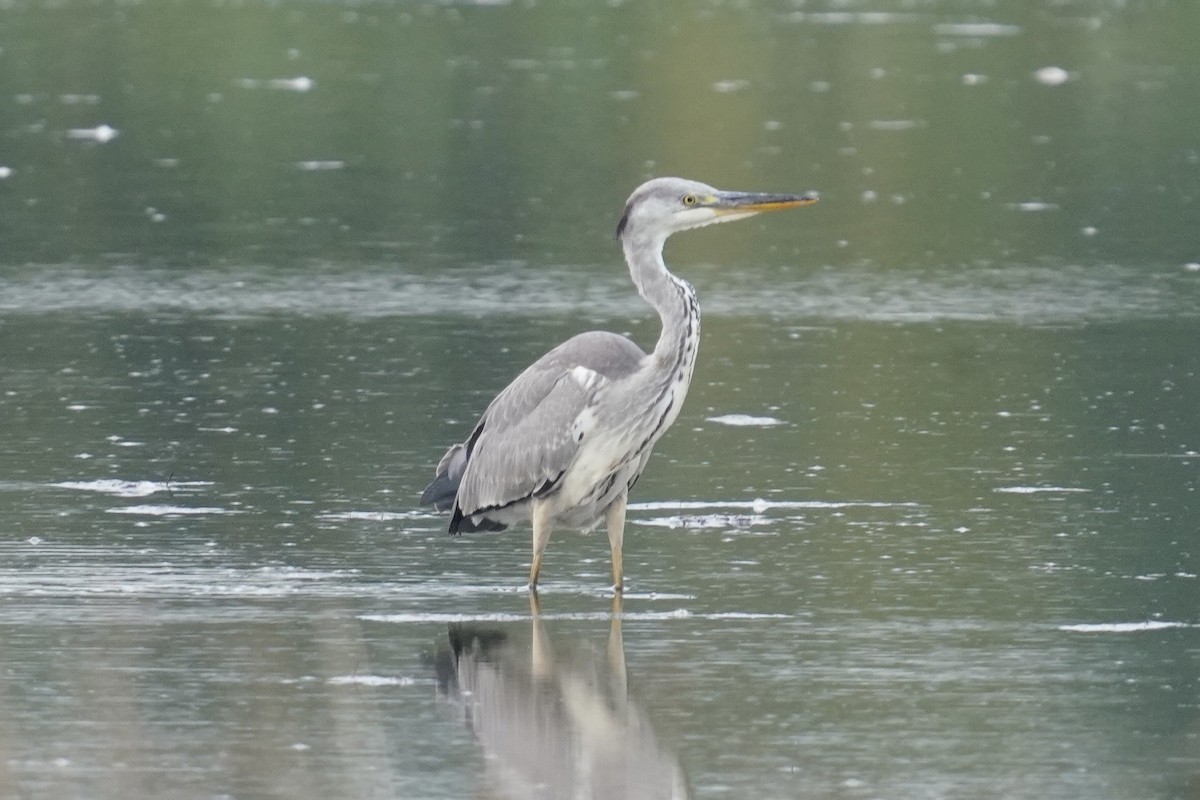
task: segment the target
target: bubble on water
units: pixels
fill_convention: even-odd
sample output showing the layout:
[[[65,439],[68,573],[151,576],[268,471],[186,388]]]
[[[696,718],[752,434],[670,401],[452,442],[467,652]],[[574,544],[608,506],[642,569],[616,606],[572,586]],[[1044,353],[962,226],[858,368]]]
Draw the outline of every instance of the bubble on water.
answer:
[[[11,167],[0,165],[0,180],[4,180],[10,178],[13,174],[13,170]]]
[[[962,76],[961,80],[964,85],[971,86],[976,86],[984,84],[990,79],[985,75],[974,73],[967,73]]]
[[[1058,204],[1037,200],[1030,200],[1017,203],[1011,203],[1007,205],[1008,208],[1027,212],[1038,212],[1051,211],[1059,209]]]
[[[107,124],[102,124],[93,128],[74,128],[67,131],[68,138],[94,141],[98,143],[106,143],[116,138],[120,134],[119,130]]]
[[[311,91],[317,83],[311,78],[304,75],[291,78],[277,78],[266,80],[246,77],[234,79],[232,84],[243,89],[252,89],[267,88],[297,92],[301,93]]]
[[[889,131],[901,131],[910,130],[918,127],[920,123],[918,121],[909,119],[894,119],[890,120],[873,120],[868,123],[868,127],[874,130]]]
[[[315,87],[315,81],[309,77],[303,76],[299,76],[294,78],[272,79],[268,84],[273,88],[299,92],[307,92]]]
[[[1071,77],[1070,73],[1062,67],[1054,66],[1046,66],[1034,71],[1034,77],[1038,82],[1048,86],[1059,86],[1069,81]]]
[[[1185,263],[1183,267],[1185,271],[1192,272],[1200,272],[1200,262],[1189,262]]]
[[[1021,28],[1017,25],[988,22],[980,22],[978,23],[943,23],[934,25],[934,32],[939,35],[948,36],[958,36],[978,38],[1014,36],[1020,32]]]
[[[727,79],[714,82],[711,88],[718,93],[732,93],[742,91],[750,86],[750,82],[743,79]]]
[[[345,161],[332,159],[327,160],[308,160],[297,162],[297,166],[304,171],[331,171],[343,169],[346,165]]]
[[[773,417],[765,416],[757,416],[745,414],[727,414],[713,417],[708,417],[707,421],[730,426],[741,427],[746,426],[769,427],[785,424],[782,420]]]

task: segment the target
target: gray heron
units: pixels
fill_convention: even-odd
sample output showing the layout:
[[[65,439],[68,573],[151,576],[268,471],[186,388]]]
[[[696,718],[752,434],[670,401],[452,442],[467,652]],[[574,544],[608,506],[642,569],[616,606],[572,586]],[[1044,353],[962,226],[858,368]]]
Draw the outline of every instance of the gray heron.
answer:
[[[678,415],[691,381],[699,340],[700,312],[694,287],[667,270],[662,254],[666,239],[674,233],[715,223],[746,218],[761,212],[810,205],[818,200],[815,194],[773,194],[722,191],[692,180],[664,177],[644,182],[630,195],[616,231],[637,290],[661,317],[661,332],[653,351],[647,354],[627,338],[611,332],[595,331],[578,334],[541,356],[496,396],[464,442],[452,446],[444,455],[419,502],[451,513],[448,532],[498,531],[520,521],[531,520],[533,549],[528,588],[535,592],[546,546],[555,525],[590,530],[605,521],[611,550],[614,591],[623,590],[622,547],[628,492],[645,468],[653,447]]]

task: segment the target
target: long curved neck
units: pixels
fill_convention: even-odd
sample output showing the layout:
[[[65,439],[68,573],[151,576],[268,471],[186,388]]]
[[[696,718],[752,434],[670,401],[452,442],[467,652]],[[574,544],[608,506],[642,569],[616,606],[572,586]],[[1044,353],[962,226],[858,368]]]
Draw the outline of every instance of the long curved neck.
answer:
[[[654,371],[661,371],[668,377],[677,375],[683,378],[685,388],[690,379],[698,348],[700,320],[699,306],[693,289],[690,284],[670,273],[663,260],[662,252],[666,237],[641,234],[636,230],[627,230],[621,241],[632,278],[640,294],[658,313],[662,325],[661,332],[652,356]]]

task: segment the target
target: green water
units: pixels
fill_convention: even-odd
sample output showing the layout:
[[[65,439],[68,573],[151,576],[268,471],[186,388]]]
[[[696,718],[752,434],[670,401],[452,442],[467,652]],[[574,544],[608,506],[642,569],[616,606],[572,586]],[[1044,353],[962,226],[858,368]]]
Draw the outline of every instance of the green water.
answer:
[[[558,797],[569,791],[595,797],[1188,798],[1200,787],[1200,413],[1200,116],[1199,14],[1187,4],[1069,2],[781,3],[14,3],[0,6],[0,716],[0,797]],[[627,599],[613,612],[605,538],[559,531],[549,544],[538,622],[527,599],[528,530],[456,539],[415,501],[446,445],[461,439],[496,390],[551,345],[588,327],[619,331],[649,346],[658,328],[630,284],[612,235],[624,198],[645,177],[677,173],[729,188],[821,192],[817,206],[677,237],[666,259],[698,288],[705,314],[701,354],[688,401],[635,490],[626,537]]]

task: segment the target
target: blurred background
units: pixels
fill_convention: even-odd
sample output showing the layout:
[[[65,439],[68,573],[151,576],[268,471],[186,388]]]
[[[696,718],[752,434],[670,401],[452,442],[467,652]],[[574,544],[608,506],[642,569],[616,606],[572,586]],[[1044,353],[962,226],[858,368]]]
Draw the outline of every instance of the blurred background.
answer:
[[[1007,263],[1180,265],[1199,258],[1194,230],[1200,110],[1188,94],[1200,60],[1191,44],[1200,11],[1189,5],[1147,2],[796,2],[604,3],[39,3],[6,3],[2,31],[4,261],[8,264],[283,267],[368,265],[435,274],[446,267],[515,260],[590,265],[611,261],[610,229],[628,192],[645,177],[678,173],[723,186],[819,189],[827,203],[801,236],[783,240],[790,260],[813,266],[853,264],[898,269]],[[713,239],[687,252],[743,252],[744,242]]]
[[[601,695],[622,717],[605,729],[648,744],[672,790],[700,797],[1195,798],[1200,790],[1200,618],[1197,613],[1200,353],[1200,5],[1149,0],[716,0],[504,2],[9,0],[0,4],[0,714],[0,795],[15,797],[542,797],[556,784],[503,745],[506,715],[449,688],[456,664],[526,711]],[[556,533],[547,555],[541,616],[560,658],[540,662],[561,695],[465,644],[450,624],[490,625],[509,665],[529,658],[528,530],[449,541],[443,519],[414,505],[445,447],[464,437],[493,394],[544,350],[593,326],[653,343],[658,323],[633,290],[612,235],[626,197],[643,179],[672,173],[731,189],[820,192],[819,205],[673,238],[666,260],[698,288],[706,320],[690,399],[635,490],[627,538],[619,701],[578,678],[613,652],[604,537]],[[590,718],[567,717],[548,729],[568,785],[587,786]]]

